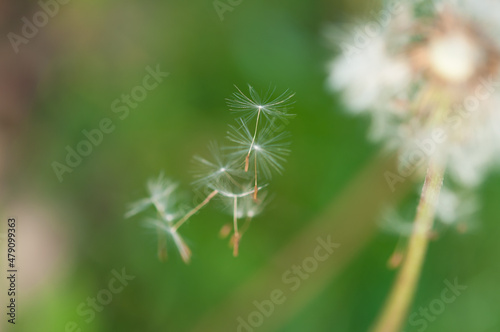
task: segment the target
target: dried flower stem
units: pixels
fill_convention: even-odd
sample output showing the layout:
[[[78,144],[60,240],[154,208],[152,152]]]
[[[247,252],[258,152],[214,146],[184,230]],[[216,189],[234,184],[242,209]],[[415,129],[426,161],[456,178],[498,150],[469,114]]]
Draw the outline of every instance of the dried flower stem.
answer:
[[[440,164],[435,161],[431,160],[428,168],[427,173],[415,219],[412,234],[409,240],[407,253],[385,306],[372,332],[399,332],[401,329],[405,320],[416,289],[417,283],[420,276],[424,258],[426,253],[429,241],[429,233],[432,228],[434,220],[436,207],[443,181],[444,169]]]
[[[190,211],[172,227],[172,231],[177,231],[177,229],[181,227],[190,217],[196,213],[203,207],[210,202],[212,198],[216,196],[219,192],[218,190],[214,190],[205,198],[206,199]]]

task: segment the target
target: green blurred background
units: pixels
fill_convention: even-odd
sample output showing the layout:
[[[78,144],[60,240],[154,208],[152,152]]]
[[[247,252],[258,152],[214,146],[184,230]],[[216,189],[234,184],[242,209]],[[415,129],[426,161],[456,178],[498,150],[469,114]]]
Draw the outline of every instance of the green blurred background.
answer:
[[[318,279],[304,280],[302,292],[287,293],[287,299],[256,331],[366,331],[380,310],[396,273],[385,266],[399,238],[381,232],[373,226],[380,219],[377,210],[393,199],[386,189],[367,181],[348,191],[364,169],[376,184],[383,180],[383,169],[377,171],[379,148],[367,142],[368,119],[347,116],[338,98],[326,89],[327,65],[335,53],[335,45],[329,45],[323,33],[329,24],[345,20],[378,4],[359,1],[284,1],[244,0],[219,18],[212,1],[90,0],[62,4],[59,13],[15,55],[7,38],[2,39],[1,59],[2,155],[2,207],[4,218],[15,215],[19,222],[19,304],[17,326],[7,326],[4,311],[0,325],[6,331],[64,331],[68,322],[75,322],[82,331],[236,331],[238,316],[247,317],[255,300],[263,301],[264,289],[287,288],[277,281],[293,261],[300,264],[310,251],[300,238],[312,227],[325,226],[346,255],[344,263],[335,268],[336,252],[329,258],[333,267],[318,271]],[[275,85],[279,91],[289,89],[296,93],[295,118],[288,127],[293,136],[292,153],[286,165],[286,172],[273,180],[270,190],[276,197],[261,216],[257,218],[242,242],[240,258],[234,259],[226,241],[218,238],[219,228],[231,218],[212,205],[194,217],[182,232],[194,252],[191,264],[186,267],[172,249],[167,264],[157,261],[155,232],[143,227],[140,218],[124,219],[127,204],[146,195],[145,181],[163,171],[167,176],[182,183],[181,188],[189,194],[191,175],[188,171],[192,155],[205,153],[208,140],[224,141],[227,125],[234,121],[224,102],[238,86],[251,84],[259,90]],[[500,267],[499,214],[500,175],[492,174],[479,193],[481,199],[480,226],[472,233],[445,232],[432,243],[412,312],[438,298],[444,286],[443,281],[457,279],[469,288],[428,325],[427,331],[500,331]],[[116,127],[72,173],[66,173],[60,183],[50,164],[64,161],[67,145],[74,147],[84,138],[82,131],[97,128],[102,118],[111,118]],[[157,67],[171,74],[122,120],[110,109],[113,101],[143,82],[147,66]],[[89,297],[95,297],[122,268],[135,277],[89,324],[76,310]],[[2,35],[22,29],[22,16],[30,17],[41,8],[36,2],[2,0]],[[406,202],[416,202],[417,195],[399,193]],[[366,210],[364,218],[338,218]],[[408,324],[407,332],[420,330]],[[279,263],[286,257],[285,269]]]

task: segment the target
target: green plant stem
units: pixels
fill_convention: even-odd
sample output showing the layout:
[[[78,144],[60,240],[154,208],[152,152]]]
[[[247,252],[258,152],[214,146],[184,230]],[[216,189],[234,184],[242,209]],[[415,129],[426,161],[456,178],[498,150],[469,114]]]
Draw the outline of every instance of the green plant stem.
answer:
[[[418,208],[407,250],[407,253],[387,301],[372,331],[373,332],[400,332],[406,319],[411,303],[415,293],[429,241],[429,233],[432,228],[435,216],[436,206],[438,202],[443,180],[444,168],[438,163],[431,160],[429,165]]]

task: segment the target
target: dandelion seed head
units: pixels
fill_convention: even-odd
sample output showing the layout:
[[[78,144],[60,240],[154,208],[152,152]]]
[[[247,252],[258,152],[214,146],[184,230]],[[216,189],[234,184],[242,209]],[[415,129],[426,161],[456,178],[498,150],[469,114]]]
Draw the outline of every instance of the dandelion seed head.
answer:
[[[178,198],[176,194],[176,189],[178,188],[178,184],[164,177],[161,173],[157,178],[149,180],[147,184],[148,196],[129,205],[128,211],[126,212],[125,217],[128,218],[138,214],[152,207],[156,209],[161,216],[167,221],[173,221],[179,212],[177,208],[178,202]]]
[[[471,78],[476,72],[482,59],[477,47],[472,40],[462,33],[453,33],[437,38],[431,41],[429,47],[429,59],[430,67],[438,76],[447,81],[458,83],[465,82]]]
[[[215,197],[228,202],[234,216],[233,222],[234,234],[232,240],[235,257],[238,252],[238,247],[241,234],[238,229],[238,219],[247,218],[244,229],[248,227],[249,221],[261,212],[264,206],[265,192],[261,192],[268,184],[262,184],[261,177],[270,179],[272,171],[281,173],[285,159],[289,152],[288,133],[277,130],[275,120],[283,120],[293,115],[289,113],[289,108],[293,102],[291,98],[295,95],[286,91],[280,94],[275,94],[275,90],[270,90],[264,94],[259,94],[250,85],[247,95],[239,89],[228,103],[234,112],[238,113],[238,127],[232,125],[228,137],[233,144],[229,147],[220,147],[215,141],[209,144],[210,158],[197,156],[193,158],[195,164],[193,184],[196,190],[203,191],[205,195],[202,201],[186,213],[182,213],[177,206],[177,198],[175,194],[178,185],[161,176],[148,182],[148,197],[132,204],[126,216],[132,216],[151,207],[156,209],[157,217],[147,219],[147,225],[156,229],[158,236],[158,254],[161,260],[166,257],[165,244],[174,244],[184,262],[189,263],[191,256],[191,251],[177,230]],[[247,123],[256,116],[255,125],[251,133]],[[226,226],[220,234],[224,235],[229,234]],[[253,162],[250,167],[249,163],[251,158]],[[206,188],[210,190],[208,196]]]
[[[454,180],[465,186],[476,186],[482,182],[488,169],[499,161],[500,147],[499,133],[500,83],[500,1],[442,0],[427,13],[422,16],[417,9],[421,2],[404,2],[405,14],[393,18],[376,35],[362,34],[366,26],[361,24],[339,42],[344,53],[332,61],[330,68],[329,84],[332,89],[341,93],[346,105],[354,113],[366,112],[373,118],[369,138],[378,141],[384,141],[389,148],[398,150],[404,154],[419,150],[414,141],[428,139],[435,129],[442,129],[447,139],[439,143],[436,154],[446,161]],[[360,32],[366,41],[363,45],[357,44],[355,38]]]
[[[236,86],[237,92],[233,94],[233,98],[226,101],[231,111],[237,114],[247,122],[256,117],[260,114],[270,121],[274,119],[284,120],[285,119],[294,116],[289,111],[294,102],[291,98],[295,95],[287,90],[280,94],[276,93],[276,89],[274,88],[262,93],[258,93],[250,84],[248,87],[248,93],[245,93]]]
[[[254,142],[253,139],[253,134],[244,121],[240,119],[237,126],[230,126],[228,133],[228,139],[235,144],[226,148],[230,156],[236,160],[243,162],[250,150],[250,160],[255,160],[252,158],[257,158],[258,164],[258,170],[266,179],[271,179],[273,171],[281,175],[284,169],[283,164],[290,152],[289,148],[290,144],[289,138],[290,134],[285,131],[277,132],[272,125],[267,125],[259,131]],[[255,167],[254,163],[250,162],[250,167]]]
[[[213,190],[225,189],[229,187],[238,185],[242,178],[247,179],[248,175],[244,173],[237,161],[226,153],[226,149],[222,148],[215,142],[209,143],[210,158],[206,159],[195,155],[194,161],[195,163],[193,171],[195,179],[193,183],[197,188],[209,188]]]

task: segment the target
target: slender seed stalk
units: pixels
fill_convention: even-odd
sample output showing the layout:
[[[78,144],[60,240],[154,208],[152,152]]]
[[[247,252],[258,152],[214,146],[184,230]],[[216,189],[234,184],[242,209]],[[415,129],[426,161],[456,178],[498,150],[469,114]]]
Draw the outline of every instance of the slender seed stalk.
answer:
[[[234,233],[234,241],[233,252],[233,256],[236,257],[238,256],[240,236],[240,234],[238,230],[238,225],[237,220],[238,222],[237,213],[237,197],[234,197],[234,209],[233,213]]]
[[[401,331],[407,316],[417,285],[420,276],[423,263],[429,242],[429,233],[432,228],[444,174],[444,167],[435,161],[431,160],[428,169],[414,223],[412,235],[410,236],[407,253],[387,301],[377,322],[371,332],[397,332]]]
[[[152,197],[152,202],[156,209],[158,214],[163,220],[167,221],[169,220],[163,205],[158,201],[156,197]]]
[[[258,188],[258,179],[257,162],[257,151],[255,151],[254,158],[255,165],[254,165],[255,170],[255,174],[254,176],[255,180],[254,193],[253,198],[255,202],[257,202]]]
[[[167,259],[167,254],[166,239],[165,235],[161,230],[159,227],[157,227],[158,245],[157,249],[158,253],[158,258],[161,262],[165,262]],[[159,216],[164,220],[168,220],[168,217],[164,208],[160,203],[155,197],[153,197],[152,202],[156,209]]]
[[[245,172],[248,172],[249,166],[249,160],[251,152],[255,142],[256,136],[258,131],[259,119],[260,119],[261,107],[259,106],[257,115],[256,124],[255,130],[254,133],[250,147],[247,155],[245,159]]]
[[[204,201],[190,211],[172,227],[172,231],[174,232],[184,224],[190,217],[196,213],[203,207],[210,202],[212,198],[216,196],[218,194],[218,190],[215,190],[209,194],[205,199]]]

